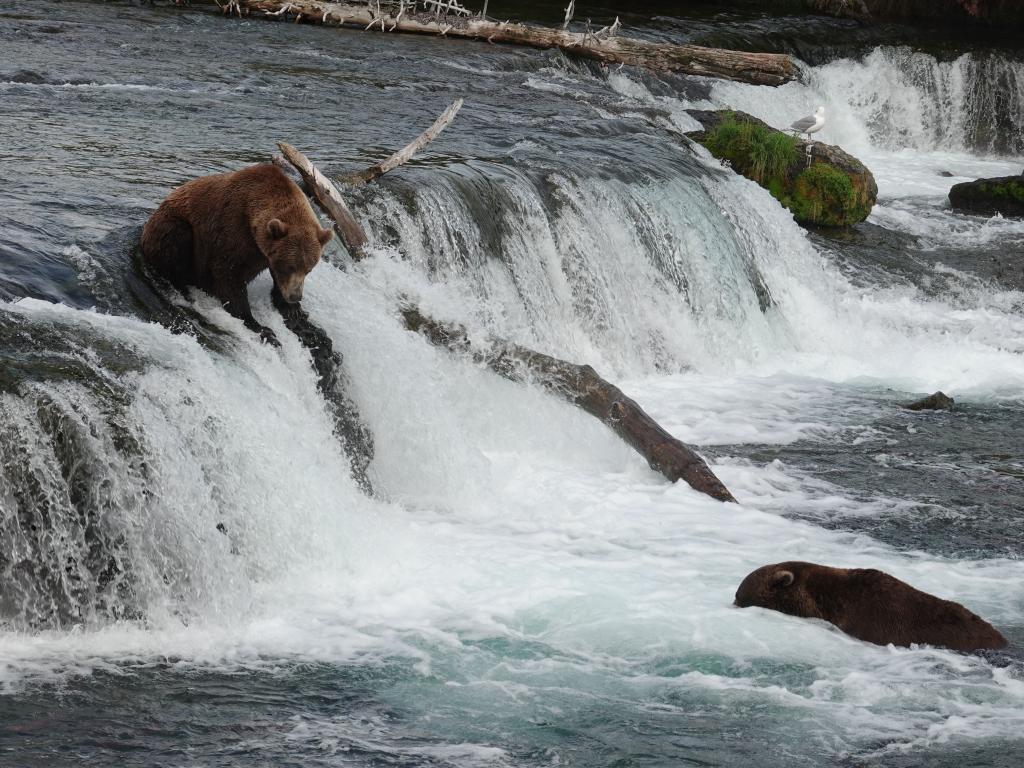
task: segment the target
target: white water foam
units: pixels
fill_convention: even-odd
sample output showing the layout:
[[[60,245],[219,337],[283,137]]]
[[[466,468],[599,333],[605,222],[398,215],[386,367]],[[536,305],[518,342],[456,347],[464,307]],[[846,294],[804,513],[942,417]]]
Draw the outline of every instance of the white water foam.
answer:
[[[952,62],[940,62],[931,55],[902,48],[881,47],[859,60],[844,59],[804,70],[803,80],[772,89],[718,81],[713,86],[710,101],[691,103],[696,108],[733,108],[748,112],[781,129],[819,105],[826,106],[827,125],[815,139],[838,145],[858,158],[873,172],[879,187],[879,203],[869,221],[922,237],[926,246],[952,243],[962,247],[986,243],[995,231],[1018,248],[1024,240],[1024,222],[998,219],[984,223],[981,217],[950,213],[946,196],[952,184],[982,178],[1016,175],[1024,170],[1024,62],[995,55],[964,54]],[[982,230],[980,241],[972,233]]]
[[[254,294],[257,314],[285,341],[281,353],[260,345],[220,309],[206,307],[209,317],[239,335],[238,359],[210,354],[190,339],[135,321],[25,301],[10,308],[38,322],[83,325],[133,345],[156,363],[137,376],[131,416],[152,462],[154,504],[132,509],[134,560],[151,588],[147,627],[125,624],[77,632],[0,633],[3,690],[169,657],[207,669],[259,669],[284,659],[344,664],[406,659],[426,682],[441,668],[492,690],[482,701],[497,711],[531,711],[525,691],[563,688],[575,696],[615,696],[635,707],[682,698],[731,706],[758,701],[782,710],[797,729],[839,754],[882,740],[895,749],[1015,732],[1024,724],[1024,686],[990,662],[933,649],[887,649],[860,643],[825,625],[729,605],[737,584],[750,569],[785,556],[842,565],[879,567],[941,596],[960,600],[1002,627],[1024,625],[1024,605],[1003,585],[1024,579],[1024,564],[1010,560],[964,561],[894,551],[862,535],[833,532],[768,513],[787,478],[784,467],[728,462],[715,467],[743,503],[725,507],[681,485],[668,485],[604,429],[569,406],[465,364],[402,329],[392,310],[394,296],[416,289],[430,311],[453,313],[462,297],[383,253],[348,275],[323,266],[308,281],[305,305],[344,351],[359,403],[378,441],[372,479],[386,501],[366,500],[350,481],[302,351],[271,313],[263,279]],[[734,379],[683,374],[674,382],[635,383],[638,397],[683,436],[723,442],[737,439],[735,422],[709,420],[705,408],[721,394],[724,410],[750,412],[768,390]],[[506,682],[495,688],[489,671],[476,669],[475,643],[488,638],[541,644],[548,655],[540,667],[530,658],[500,660]],[[830,424],[793,425],[782,408],[753,421],[747,440],[785,441]],[[788,391],[803,399],[825,396],[820,386],[795,378]],[[467,745],[456,765],[505,759]],[[676,659],[683,675],[651,671],[657,659]],[[805,670],[788,682],[761,665]],[[445,692],[459,702],[469,688]],[[428,681],[422,707],[436,694]],[[724,661],[702,669],[706,657]],[[224,521],[228,538],[214,531]]]
[[[88,329],[134,347],[150,364],[128,378],[134,395],[129,415],[152,469],[153,502],[120,508],[146,597],[147,621],[60,632],[0,633],[0,685],[3,691],[172,657],[184,668],[259,669],[290,662],[409,663],[416,676],[398,692],[404,707],[431,711],[438,697],[501,717],[559,716],[545,702],[560,694],[583,707],[603,699],[623,708],[662,708],[683,717],[694,703],[739,711],[770,706],[798,743],[808,739],[837,757],[876,743],[883,750],[908,750],[974,738],[1013,738],[1024,726],[1024,689],[1015,667],[930,648],[892,649],[863,644],[820,623],[729,605],[741,577],[757,566],[789,558],[883,569],[930,592],[963,602],[1001,627],[1024,627],[1024,606],[1010,585],[1024,580],[1024,562],[1002,559],[975,561],[896,551],[864,535],[831,531],[774,514],[793,504],[853,515],[859,506],[839,487],[811,483],[781,465],[724,460],[714,467],[742,502],[728,507],[664,480],[593,420],[533,389],[509,384],[403,330],[393,309],[399,297],[413,297],[438,318],[467,321],[473,334],[494,332],[632,377],[625,387],[680,437],[705,444],[784,443],[833,430],[861,428],[854,389],[836,399],[836,382],[926,390],[942,387],[980,399],[1023,396],[1023,325],[1004,295],[982,290],[966,307],[924,297],[909,288],[863,289],[853,286],[816,251],[793,221],[757,185],[721,174],[708,158],[709,179],[627,183],[586,177],[550,177],[554,211],[525,177],[508,177],[501,259],[480,249],[482,220],[443,182],[417,190],[420,215],[386,193],[372,201],[371,219],[392,221],[404,259],[385,248],[347,274],[322,265],[309,277],[304,305],[344,352],[356,399],[377,440],[372,472],[381,499],[365,499],[352,483],[303,351],[270,310],[265,277],[252,289],[256,312],[284,341],[280,353],[262,345],[210,301],[199,306],[209,319],[238,336],[234,353],[216,354],[154,325],[29,301],[4,307],[35,322]],[[352,739],[353,728],[342,720],[295,724],[288,737],[298,742]],[[441,748],[454,764],[502,763],[505,752],[469,742]],[[496,639],[545,649],[543,653],[489,659],[478,645]],[[760,275],[775,302],[762,314],[751,275]]]

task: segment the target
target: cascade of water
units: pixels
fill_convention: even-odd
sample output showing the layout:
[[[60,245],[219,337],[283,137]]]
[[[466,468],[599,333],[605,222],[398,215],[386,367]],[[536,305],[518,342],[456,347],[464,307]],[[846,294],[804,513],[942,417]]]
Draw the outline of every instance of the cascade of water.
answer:
[[[879,47],[859,61],[846,59],[807,69],[803,83],[793,83],[771,92],[729,84],[716,85],[714,99],[757,114],[775,125],[785,126],[818,104],[827,106],[827,140],[845,146],[855,153],[870,149],[897,150],[908,149],[1010,155],[1024,154],[1024,62],[998,53],[966,53],[950,61],[940,61],[933,55],[903,47]]]
[[[37,692],[49,714],[53,681],[110,670],[68,690],[89,710],[80,727],[120,721],[106,697],[134,710],[142,687],[156,709],[154,726],[178,747],[182,730],[163,714],[166,703],[196,711],[195,683],[207,678],[239,704],[240,720],[222,728],[211,706],[203,731],[228,733],[217,754],[261,750],[264,736],[284,746],[286,758],[461,765],[642,760],[681,762],[734,744],[741,765],[755,743],[769,765],[818,764],[973,740],[994,750],[1022,727],[1020,660],[862,644],[819,623],[730,606],[739,579],[755,566],[789,557],[888,571],[926,590],[962,602],[1021,639],[1019,548],[1001,515],[964,543],[955,532],[982,516],[970,495],[1013,495],[1020,464],[1009,448],[1024,382],[1022,296],[976,276],[960,293],[924,292],[869,254],[870,275],[843,271],[761,187],[739,178],[684,140],[686,96],[787,120],[830,98],[831,128],[891,166],[902,151],[923,153],[935,178],[937,145],[998,152],[976,103],[958,125],[939,106],[971,98],[956,77],[1015,79],[1010,74],[883,48],[863,61],[810,69],[805,82],[776,90],[653,79],[480,44],[455,65],[443,40],[376,38],[299,25],[233,24],[172,14],[132,18],[114,35],[91,6],[67,47],[38,45],[36,35],[7,35],[17,54],[61,84],[80,65],[97,85],[52,86],[21,77],[4,92],[40,133],[9,131],[8,156],[38,158],[14,195],[13,244],[26,266],[12,286],[46,284],[78,309],[27,299],[0,302],[0,693],[15,711]],[[306,352],[272,311],[266,274],[251,287],[254,313],[282,339],[281,350],[264,346],[209,298],[195,296],[183,318],[205,329],[197,338],[168,330],[181,301],[153,295],[127,256],[138,235],[100,236],[144,217],[167,188],[196,172],[260,161],[280,129],[329,153],[348,119],[338,166],[356,165],[381,142],[379,114],[412,124],[455,84],[476,101],[431,151],[352,200],[372,231],[372,257],[343,271],[322,264],[309,276],[303,305],[344,356],[353,397],[375,438],[372,500],[353,483]],[[509,383],[403,329],[395,306],[412,296],[431,314],[599,367],[678,437],[702,446],[741,503],[726,508],[681,484],[669,485],[595,420],[532,387]],[[933,417],[901,414],[889,389],[949,389],[966,408]],[[896,94],[872,103],[867,82],[886,73],[917,106],[902,113]],[[8,733],[42,750],[67,721],[41,720],[47,732]],[[139,69],[132,111],[117,98],[126,60]],[[923,113],[940,115],[943,133],[913,132]],[[169,50],[188,65],[186,76],[159,56]],[[268,722],[253,713],[257,698],[273,702]],[[92,155],[115,140],[121,156]],[[965,451],[963,427],[981,448]]]

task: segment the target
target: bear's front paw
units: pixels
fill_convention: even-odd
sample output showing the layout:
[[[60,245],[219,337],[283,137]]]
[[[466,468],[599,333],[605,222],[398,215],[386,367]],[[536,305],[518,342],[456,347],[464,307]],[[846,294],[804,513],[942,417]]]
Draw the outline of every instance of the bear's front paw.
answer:
[[[260,330],[259,334],[262,341],[275,347],[280,348],[281,344],[273,331],[269,328],[264,326]]]

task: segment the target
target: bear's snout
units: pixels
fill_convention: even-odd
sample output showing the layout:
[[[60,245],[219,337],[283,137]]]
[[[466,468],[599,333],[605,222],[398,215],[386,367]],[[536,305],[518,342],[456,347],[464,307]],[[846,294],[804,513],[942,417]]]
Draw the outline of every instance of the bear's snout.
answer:
[[[293,275],[281,280],[277,281],[277,287],[283,299],[290,304],[295,304],[300,302],[303,296],[304,275]]]

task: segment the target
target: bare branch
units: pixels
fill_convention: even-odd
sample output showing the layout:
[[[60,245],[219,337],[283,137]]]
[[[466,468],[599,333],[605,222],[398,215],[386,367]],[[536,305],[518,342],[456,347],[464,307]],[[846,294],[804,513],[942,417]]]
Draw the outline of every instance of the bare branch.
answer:
[[[335,223],[335,229],[352,258],[356,261],[362,260],[366,255],[364,250],[368,240],[364,230],[353,215],[334,184],[316,168],[304,154],[286,142],[277,143],[287,161],[292,164],[299,173],[318,205]]]
[[[346,183],[356,186],[364,184],[403,164],[412,158],[414,154],[426,146],[450,124],[463,104],[463,99],[459,98],[446,109],[431,126],[406,146],[383,161],[360,172],[348,175],[343,179]]]

